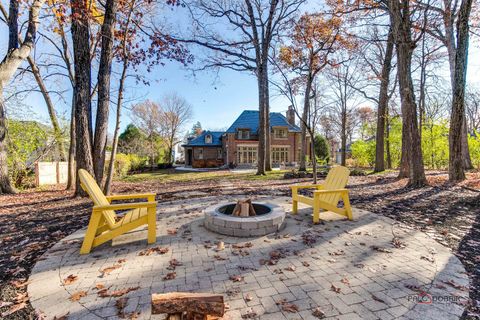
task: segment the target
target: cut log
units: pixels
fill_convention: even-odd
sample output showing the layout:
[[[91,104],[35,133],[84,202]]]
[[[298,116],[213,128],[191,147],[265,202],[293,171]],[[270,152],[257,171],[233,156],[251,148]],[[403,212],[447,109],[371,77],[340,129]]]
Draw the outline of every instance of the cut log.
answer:
[[[152,314],[170,314],[170,315],[182,313],[214,316],[221,317],[224,315],[225,309],[224,299],[222,295],[203,293],[193,293],[171,292],[173,293],[157,294],[152,294]]]
[[[232,216],[246,217],[251,216],[256,216],[256,213],[252,203],[251,199],[246,199],[242,200],[238,200],[232,212]]]

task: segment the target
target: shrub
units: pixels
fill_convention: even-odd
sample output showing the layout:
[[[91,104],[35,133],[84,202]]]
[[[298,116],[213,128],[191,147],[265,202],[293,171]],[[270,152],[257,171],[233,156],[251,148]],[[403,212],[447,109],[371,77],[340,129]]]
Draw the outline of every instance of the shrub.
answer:
[[[315,154],[317,158],[317,162],[321,163],[322,164],[328,164],[330,160],[330,155],[329,144],[326,138],[320,135],[316,135],[315,138],[315,144],[314,146]]]
[[[375,140],[368,141],[364,141],[360,140],[355,142],[351,145],[352,157],[355,161],[357,166],[362,167],[373,167],[375,160]]]
[[[468,141],[470,154],[471,156],[472,164],[475,168],[480,169],[480,137],[475,131],[475,134],[468,137]]]
[[[123,177],[127,175],[131,168],[131,163],[130,156],[122,153],[118,153],[115,157],[114,172],[114,176],[119,177]]]

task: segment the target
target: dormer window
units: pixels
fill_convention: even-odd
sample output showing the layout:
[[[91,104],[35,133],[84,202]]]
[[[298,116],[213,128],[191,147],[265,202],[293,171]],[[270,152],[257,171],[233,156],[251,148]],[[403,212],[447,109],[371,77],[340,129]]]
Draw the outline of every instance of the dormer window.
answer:
[[[287,139],[288,137],[288,130],[285,128],[275,128],[274,131],[274,138],[277,139]]]
[[[212,136],[211,134],[207,134],[205,137],[205,143],[207,144],[211,144],[212,142]]]
[[[237,132],[237,139],[243,140],[247,140],[250,139],[250,131],[247,129],[239,129]]]

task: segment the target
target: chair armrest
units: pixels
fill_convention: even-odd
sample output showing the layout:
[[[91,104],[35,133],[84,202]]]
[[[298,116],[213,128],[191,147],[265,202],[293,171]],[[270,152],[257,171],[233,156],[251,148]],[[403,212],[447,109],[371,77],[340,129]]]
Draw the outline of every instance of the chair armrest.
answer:
[[[106,196],[107,200],[118,200],[137,199],[145,199],[154,198],[151,200],[148,201],[154,201],[156,194],[154,193],[141,193],[139,194],[122,194],[112,195]]]
[[[322,189],[324,188],[322,184],[316,184],[311,185],[298,185],[290,186],[292,190],[299,189],[314,188],[318,189]]]
[[[156,207],[157,203],[157,202],[153,201],[155,202],[142,202],[130,203],[114,204],[98,206],[94,206],[93,209],[94,211],[111,210],[119,210],[130,209],[145,208]]]
[[[348,194],[348,189],[335,189],[331,190],[319,190],[313,191],[314,194],[318,194],[335,193],[342,193],[347,192]]]

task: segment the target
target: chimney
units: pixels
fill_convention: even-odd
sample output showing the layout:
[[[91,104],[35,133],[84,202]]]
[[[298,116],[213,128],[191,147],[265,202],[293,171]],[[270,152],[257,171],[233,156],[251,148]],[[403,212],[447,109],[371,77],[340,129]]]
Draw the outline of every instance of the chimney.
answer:
[[[292,105],[291,104],[288,108],[288,110],[286,112],[286,117],[289,124],[294,125],[295,125],[295,112]]]

